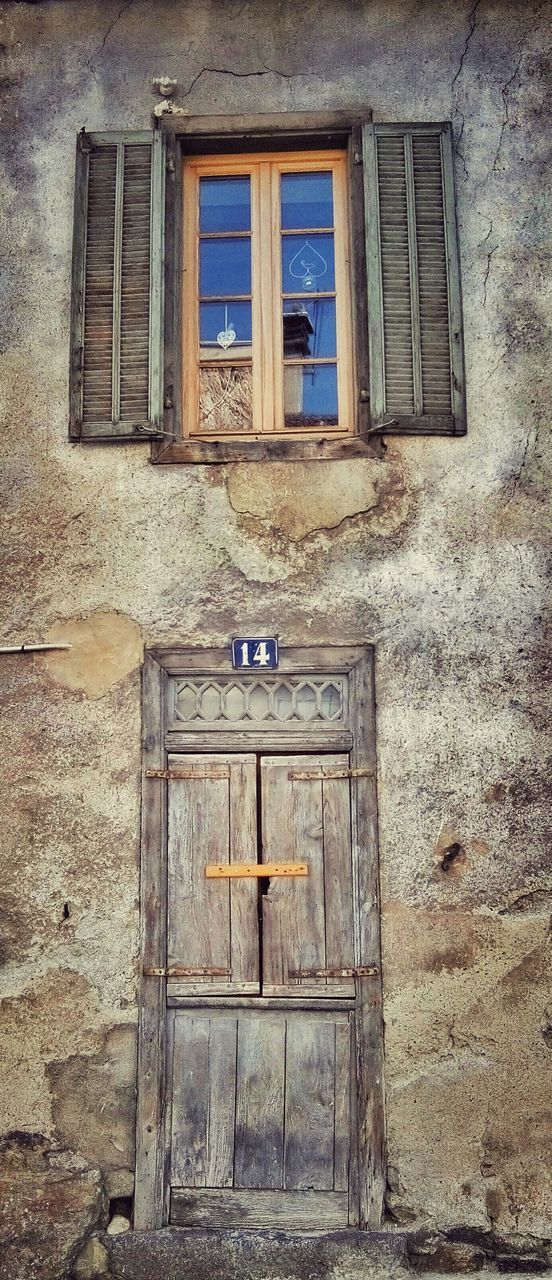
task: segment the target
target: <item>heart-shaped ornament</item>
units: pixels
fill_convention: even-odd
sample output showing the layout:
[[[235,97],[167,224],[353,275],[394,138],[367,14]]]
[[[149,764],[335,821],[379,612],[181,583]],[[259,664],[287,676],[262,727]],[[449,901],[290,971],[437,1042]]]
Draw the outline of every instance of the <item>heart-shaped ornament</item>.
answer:
[[[229,326],[224,330],[220,331],[217,335],[217,344],[226,350],[236,339],[236,333],[233,327]]]

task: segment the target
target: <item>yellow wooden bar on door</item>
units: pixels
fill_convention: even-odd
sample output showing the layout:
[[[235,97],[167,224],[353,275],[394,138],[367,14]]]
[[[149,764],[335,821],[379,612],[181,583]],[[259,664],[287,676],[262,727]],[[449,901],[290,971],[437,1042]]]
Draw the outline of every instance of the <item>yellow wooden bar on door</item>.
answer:
[[[240,863],[226,864],[208,864],[205,868],[205,877],[214,879],[223,878],[254,877],[269,878],[279,876],[308,876],[308,863],[283,863],[245,864]]]

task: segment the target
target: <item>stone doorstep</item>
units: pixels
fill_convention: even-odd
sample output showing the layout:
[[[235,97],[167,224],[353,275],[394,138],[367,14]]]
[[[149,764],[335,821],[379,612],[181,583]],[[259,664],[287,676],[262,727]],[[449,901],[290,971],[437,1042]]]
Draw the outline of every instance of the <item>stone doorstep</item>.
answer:
[[[109,1252],[112,1280],[407,1280],[413,1274],[406,1257],[405,1238],[400,1234],[347,1232],[321,1233],[287,1233],[282,1231],[164,1228],[157,1231],[129,1232],[116,1236],[102,1235],[101,1240]]]

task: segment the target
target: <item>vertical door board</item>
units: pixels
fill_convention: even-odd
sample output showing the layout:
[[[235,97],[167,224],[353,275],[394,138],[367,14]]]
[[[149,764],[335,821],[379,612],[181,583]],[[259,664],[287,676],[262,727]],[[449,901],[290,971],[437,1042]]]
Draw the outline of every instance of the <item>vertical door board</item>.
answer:
[[[283,1181],[283,1160],[286,1017],[260,1013],[239,1019],[238,1031],[235,1156],[234,1163],[234,1186],[241,1188],[281,1188]]]
[[[165,1104],[165,1031],[166,1009],[164,984],[157,978],[144,976],[141,981],[138,1055],[138,1078],[139,1082],[136,1131],[136,1170],[134,1219],[136,1230],[162,1226],[165,1216],[164,1162],[165,1158],[164,1110]],[[166,954],[166,786],[159,778],[145,782],[142,804],[141,861],[141,947],[144,968],[164,966]],[[146,654],[143,671],[143,731],[145,768],[162,769],[165,763],[164,737],[165,673],[157,662]]]
[[[376,967],[381,974],[380,920],[379,899],[374,672],[372,658],[367,656],[354,667],[351,677],[354,739],[353,766],[370,770],[370,776],[352,780],[353,851],[356,889],[359,963]],[[381,976],[357,979],[356,1017],[357,1021],[358,1131],[359,1140],[358,1165],[360,1213],[360,1227],[375,1229],[381,1227],[385,1190],[385,1131],[383,1061],[383,1025]]]
[[[297,1017],[288,1019],[286,1056],[284,1186],[286,1190],[299,1189],[334,1190],[335,1050],[335,1027],[330,1020],[320,1020],[308,1015],[304,1018]]]
[[[231,1187],[233,1182],[236,1068],[237,1019],[231,1015],[210,1017],[198,1010],[196,1014],[183,1018],[176,1014],[175,1021],[172,1076],[172,1118],[171,1185],[190,1186]]]

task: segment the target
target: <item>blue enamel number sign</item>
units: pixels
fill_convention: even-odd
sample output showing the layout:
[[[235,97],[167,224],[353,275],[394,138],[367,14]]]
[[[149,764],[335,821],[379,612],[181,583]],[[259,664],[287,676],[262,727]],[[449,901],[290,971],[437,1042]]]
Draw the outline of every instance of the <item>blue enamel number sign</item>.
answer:
[[[232,639],[232,666],[237,669],[266,670],[275,669],[278,665],[278,642],[276,637],[241,637]]]

